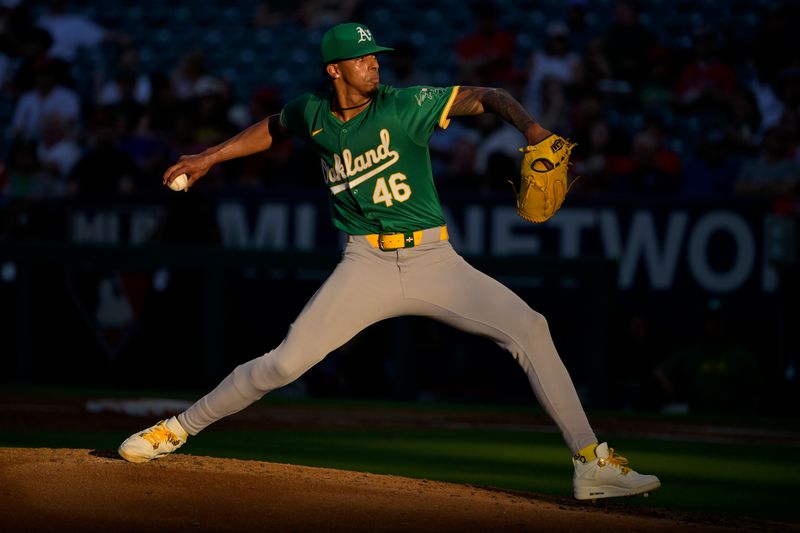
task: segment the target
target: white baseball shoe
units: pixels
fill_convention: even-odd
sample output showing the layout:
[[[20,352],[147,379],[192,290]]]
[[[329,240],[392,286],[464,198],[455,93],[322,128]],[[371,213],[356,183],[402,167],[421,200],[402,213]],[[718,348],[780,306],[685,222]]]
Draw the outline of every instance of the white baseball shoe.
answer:
[[[626,466],[628,460],[614,453],[614,449],[609,449],[608,443],[600,443],[595,449],[596,459],[584,463],[585,459],[579,455],[573,457],[574,470],[573,485],[575,498],[581,500],[637,495],[642,493],[645,497],[662,485],[656,476],[640,474]]]
[[[188,438],[188,434],[174,416],[131,436],[120,445],[118,452],[120,456],[130,462],[137,463],[142,463],[173,452],[182,446]]]

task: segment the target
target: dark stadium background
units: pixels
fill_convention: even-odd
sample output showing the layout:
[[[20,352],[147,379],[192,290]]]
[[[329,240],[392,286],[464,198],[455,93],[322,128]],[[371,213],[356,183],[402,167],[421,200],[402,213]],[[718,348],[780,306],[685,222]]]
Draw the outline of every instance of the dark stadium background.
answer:
[[[796,2],[743,1],[501,1],[473,4],[455,1],[272,2],[75,0],[68,2],[0,1],[0,117],[0,384],[9,385],[84,386],[202,390],[215,384],[235,366],[278,345],[288,326],[336,261],[341,238],[330,228],[317,158],[299,142],[219,167],[185,195],[163,188],[160,173],[180,155],[208,147],[273,112],[299,92],[324,88],[316,51],[323,30],[339,20],[360,20],[398,53],[381,57],[382,79],[398,84],[503,86],[535,109],[542,124],[578,142],[572,174],[582,175],[555,220],[537,228],[514,218],[510,180],[517,179],[515,150],[522,141],[488,119],[461,120],[433,139],[432,152],[440,195],[456,234],[453,242],[471,262],[508,284],[549,320],[556,343],[585,402],[593,407],[665,412],[789,413],[797,403],[797,256],[798,184],[800,180],[800,72]],[[334,353],[283,394],[380,399],[472,401],[529,404],[535,400],[514,360],[491,343],[412,316],[377,324]],[[14,119],[27,92],[49,80],[73,94],[81,106],[78,114],[44,121],[26,134]],[[97,24],[97,41],[77,48],[73,56],[53,56],[54,36],[37,24],[59,9]],[[540,78],[529,60],[537,54],[538,65],[549,64],[558,79]],[[581,65],[582,76],[563,74],[566,63]]]

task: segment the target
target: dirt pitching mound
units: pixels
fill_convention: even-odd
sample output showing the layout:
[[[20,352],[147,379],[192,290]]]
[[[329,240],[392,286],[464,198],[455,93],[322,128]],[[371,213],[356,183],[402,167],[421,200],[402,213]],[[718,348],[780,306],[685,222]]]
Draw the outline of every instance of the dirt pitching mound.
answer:
[[[114,452],[73,449],[26,449],[0,448],[0,523],[5,531],[273,531],[438,531],[673,531],[687,526],[691,531],[730,531],[735,524],[713,523],[655,508],[626,511],[624,505],[579,503],[567,498],[505,492],[471,486],[364,473],[261,462],[182,455],[170,456],[138,466],[119,459]]]

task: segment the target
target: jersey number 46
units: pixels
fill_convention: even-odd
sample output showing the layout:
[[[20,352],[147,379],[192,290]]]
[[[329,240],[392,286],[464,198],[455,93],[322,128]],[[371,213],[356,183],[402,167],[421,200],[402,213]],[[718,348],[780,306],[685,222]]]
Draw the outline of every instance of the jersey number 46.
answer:
[[[403,173],[395,173],[390,176],[388,180],[388,185],[386,179],[382,177],[377,180],[373,194],[373,202],[376,204],[383,203],[388,207],[392,206],[394,201],[403,202],[409,199],[412,193],[411,187],[404,182],[407,178]]]

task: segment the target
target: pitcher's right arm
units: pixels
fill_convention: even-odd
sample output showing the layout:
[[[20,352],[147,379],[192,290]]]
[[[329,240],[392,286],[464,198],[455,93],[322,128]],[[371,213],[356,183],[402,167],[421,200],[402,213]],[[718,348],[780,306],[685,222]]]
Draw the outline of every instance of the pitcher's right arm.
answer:
[[[233,137],[198,154],[181,156],[178,162],[167,169],[163,176],[163,183],[167,185],[180,175],[185,173],[188,177],[190,186],[207,173],[214,164],[246,156],[269,149],[272,145],[290,138],[291,134],[280,122],[280,115],[276,113],[254,124]]]

